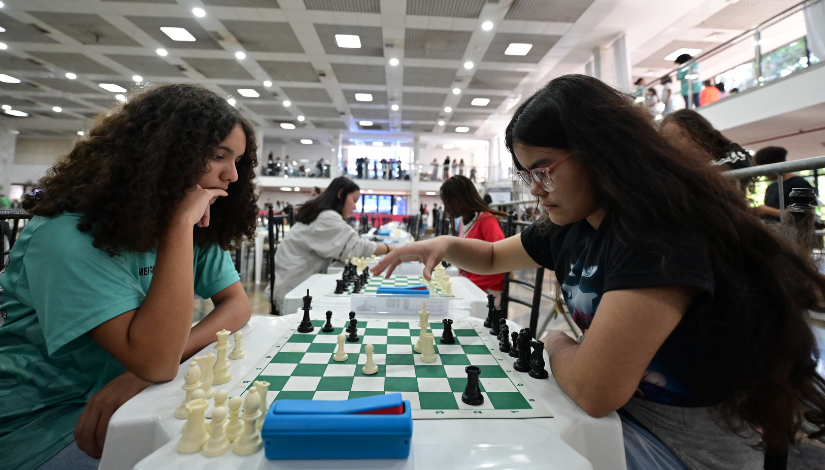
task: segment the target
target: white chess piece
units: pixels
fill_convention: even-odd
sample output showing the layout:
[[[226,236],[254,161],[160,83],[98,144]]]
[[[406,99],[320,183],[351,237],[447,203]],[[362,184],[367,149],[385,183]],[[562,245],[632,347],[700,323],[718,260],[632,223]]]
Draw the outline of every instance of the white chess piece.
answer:
[[[207,355],[196,357],[195,360],[201,368],[201,388],[204,392],[205,398],[209,399],[215,396],[216,391],[212,386],[214,378],[213,375],[213,369],[215,358],[214,353],[208,353]]]
[[[339,334],[337,339],[338,345],[337,349],[334,355],[333,354],[333,359],[338,362],[342,362],[347,360],[348,356],[344,349],[345,336],[342,332],[341,334]]]
[[[230,441],[226,436],[224,431],[227,413],[225,406],[217,406],[212,410],[211,435],[209,439],[203,447],[203,454],[208,457],[215,457],[226,453],[230,447]]]
[[[218,342],[214,347],[218,352],[216,361],[213,370],[214,377],[212,383],[216,385],[224,384],[230,381],[232,377],[230,370],[231,365],[227,357],[227,350],[230,348],[228,338],[230,332],[226,329],[217,332]]]
[[[233,351],[229,354],[229,359],[236,360],[240,359],[245,357],[245,353],[241,348],[243,336],[242,332],[239,331],[235,333],[234,338],[235,342]]]
[[[451,281],[447,280],[446,282],[445,280],[443,291],[444,289],[444,294],[449,295],[453,295]]]
[[[260,434],[256,428],[256,422],[261,413],[258,409],[260,405],[260,397],[255,387],[249,389],[244,400],[244,410],[240,418],[243,422],[243,429],[239,437],[234,443],[233,449],[236,454],[241,455],[249,455],[254,453],[261,449],[263,445],[262,439]]]
[[[225,406],[228,399],[228,392],[225,390],[221,390],[216,392],[214,396],[214,401],[213,408],[220,406]]]
[[[208,404],[207,400],[203,398],[203,391],[198,389],[193,392],[193,399],[186,406],[188,413],[188,419],[183,429],[183,434],[176,446],[177,451],[184,454],[188,454],[195,453],[201,450],[209,437],[209,434],[206,426],[205,413]]]
[[[421,361],[427,363],[431,363],[437,361],[437,356],[434,349],[434,333],[425,333],[421,357]]]
[[[181,419],[187,419],[189,414],[185,406],[193,399],[193,392],[201,387],[201,383],[199,381],[201,374],[200,369],[195,361],[193,359],[185,375],[185,383],[182,388],[187,392],[182,403],[175,409],[175,417]]]
[[[362,371],[365,375],[372,375],[378,373],[378,367],[373,360],[374,348],[373,344],[367,344],[365,347],[365,353],[367,357],[366,364],[363,366]]]
[[[261,417],[257,420],[256,424],[256,428],[259,433],[262,428],[266,413],[268,412],[267,393],[269,389],[270,383],[266,381],[254,381],[253,384],[258,391],[259,395],[261,398],[261,404],[260,408],[261,412]]]
[[[227,425],[226,432],[228,438],[232,443],[238,438],[242,431],[243,425],[239,418],[242,401],[241,397],[233,397],[229,399],[229,421]]]
[[[422,353],[423,349],[423,339],[427,332],[427,329],[429,325],[428,321],[430,312],[426,310],[425,304],[422,304],[422,311],[419,311],[420,320],[419,324],[421,328],[419,338],[414,347],[415,352]]]

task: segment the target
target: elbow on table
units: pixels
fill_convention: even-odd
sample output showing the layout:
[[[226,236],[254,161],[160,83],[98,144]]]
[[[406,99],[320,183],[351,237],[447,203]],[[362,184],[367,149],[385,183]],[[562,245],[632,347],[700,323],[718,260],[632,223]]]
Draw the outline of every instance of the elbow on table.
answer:
[[[151,363],[135,365],[134,367],[129,368],[129,370],[142,380],[153,383],[159,383],[171,381],[176,378],[179,368],[179,364],[168,360],[169,364]]]
[[[623,394],[612,394],[596,391],[581,394],[574,400],[581,409],[590,416],[596,418],[602,418],[622,407],[629,400],[632,395],[626,396]]]

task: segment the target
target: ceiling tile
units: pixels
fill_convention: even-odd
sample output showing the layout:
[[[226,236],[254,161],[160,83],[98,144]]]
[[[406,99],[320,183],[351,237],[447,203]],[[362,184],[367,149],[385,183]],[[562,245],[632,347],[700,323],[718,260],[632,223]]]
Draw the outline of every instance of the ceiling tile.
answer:
[[[106,2],[113,2],[134,3],[158,4],[177,4],[176,0],[100,0]]]
[[[205,5],[212,6],[248,7],[255,8],[268,8],[275,9],[280,8],[277,0],[201,0]]]
[[[105,108],[109,108],[117,105],[118,103],[116,99],[115,100],[113,96],[110,98],[102,96],[99,98],[79,98],[83,100]]]
[[[118,46],[128,46],[138,47],[142,45],[96,14],[66,13],[30,12],[31,15],[46,23],[70,37],[85,45]]]
[[[102,90],[98,88],[94,89],[89,87],[82,83],[75,80],[51,78],[37,78],[36,81],[42,85],[57,90],[72,93],[92,93]]]
[[[432,93],[408,92],[403,92],[403,104],[409,106],[434,106],[439,107],[443,106],[445,100],[448,94]]]
[[[483,58],[483,61],[504,62],[531,63],[538,63],[559,40],[561,36],[530,34],[508,33],[497,33],[494,37]],[[505,55],[505,51],[511,43],[522,43],[533,44],[530,50],[525,56]]]
[[[486,1],[484,0],[407,0],[407,15],[448,17],[469,18],[478,18]]]
[[[345,25],[315,24],[314,27],[324,49],[327,54],[379,57],[383,57],[383,39],[381,27],[357,26]],[[343,48],[338,46],[335,37],[336,34],[354,35],[358,35],[361,43],[361,48]]]
[[[320,82],[316,72],[312,65],[308,62],[295,62],[269,61],[259,60],[258,63],[264,70],[274,81],[283,82]]]
[[[0,96],[0,105],[23,106],[29,106],[35,104],[34,101],[27,99],[23,99],[12,96]]]
[[[380,13],[380,0],[303,0],[307,10],[330,11],[365,13]]]
[[[454,133],[456,133],[456,127],[460,127],[452,124],[452,123],[453,122],[449,123],[445,126],[445,132]],[[473,135],[478,129],[478,127],[474,127],[464,126],[465,127],[469,127],[469,131],[465,133],[457,133],[459,134]]]
[[[469,85],[468,89],[484,89],[513,90],[529,72],[490,70],[477,70],[474,75]]]
[[[325,89],[321,88],[309,88],[287,87],[282,87],[281,89],[286,96],[293,102],[326,103],[332,103],[332,101]]]
[[[78,118],[72,115],[61,112],[60,113],[51,111],[31,111],[24,109],[22,110],[26,111],[31,113],[29,114],[36,115],[50,119],[63,120],[75,120]]]
[[[799,0],[741,0],[738,2],[730,4],[698,25],[697,28],[713,28],[724,29],[745,30],[755,26],[769,18],[773,17],[799,3]]]
[[[402,112],[402,121],[430,121],[434,122],[437,121],[441,110],[413,110],[403,109]]]
[[[62,97],[50,96],[39,96],[31,98],[38,102],[50,106],[58,106],[65,109],[76,108],[87,108],[87,106],[68,99]]]
[[[502,103],[506,96],[482,95],[471,93],[465,93],[460,100],[458,106],[460,108],[468,108],[474,110],[492,110],[498,107]],[[485,98],[490,100],[486,106],[473,106],[471,103],[474,98]]]
[[[331,64],[333,70],[337,78],[339,83],[356,84],[381,85],[386,85],[385,67],[381,66],[353,64]]]
[[[186,58],[185,60],[188,64],[206,77],[212,79],[237,79],[250,80],[254,78],[235,60],[229,59]]]
[[[385,120],[389,120],[388,110],[385,108],[375,109],[377,108],[359,108],[350,106],[352,116],[357,119],[366,119]]]
[[[0,24],[6,29],[2,34],[3,40],[7,42],[22,42],[45,43],[56,43],[56,41],[49,36],[38,29],[31,25],[20,22],[4,14],[0,13]]]
[[[505,17],[508,20],[538,21],[574,23],[587,9],[595,0],[518,0],[513,3]]]
[[[450,68],[416,67],[408,66],[404,68],[403,86],[410,86],[432,87],[443,88],[447,88],[452,87],[457,70]]]
[[[224,50],[201,25],[193,18],[178,18],[135,16],[127,16],[126,18],[163,46],[170,49]],[[162,27],[176,27],[185,28],[192,36],[196,38],[196,41],[174,41],[159,29]]]
[[[247,51],[260,52],[303,53],[305,52],[289,23],[281,22],[247,21],[221,20],[223,25],[239,42]]]
[[[349,104],[365,105],[369,104],[374,105],[388,105],[388,100],[387,93],[384,91],[358,90],[343,90],[344,95],[346,99]],[[354,95],[357,93],[369,93],[373,96],[373,101],[367,102],[357,101]]]
[[[115,71],[82,54],[76,53],[66,53],[32,52],[31,54],[39,59],[59,67],[77,74],[92,74],[119,75]]]
[[[312,122],[316,128],[325,129],[347,129],[346,125],[342,122],[340,120],[336,121],[317,121],[313,120]]]
[[[461,112],[457,111],[450,116],[449,123],[452,124],[462,123],[467,124],[481,125],[488,118],[490,113],[483,113]]]
[[[239,85],[221,85],[219,87],[238,100],[250,99],[261,100],[269,100],[274,99],[273,93],[262,86],[250,86],[241,84]],[[244,98],[238,91],[238,89],[253,89],[259,94],[259,98]]]
[[[302,105],[300,108],[306,117],[311,118],[335,118],[340,117],[340,113],[335,107],[319,106],[312,106]]]
[[[248,103],[244,104],[245,107],[260,115],[283,117],[292,119],[292,115],[279,103],[273,103]]]
[[[5,53],[0,53],[0,70],[7,71],[45,71],[44,67],[30,60],[21,58]]]
[[[402,130],[409,132],[432,132],[434,124],[422,124],[402,123]]]
[[[108,58],[115,61],[134,72],[145,77],[155,76],[164,77],[185,77],[184,73],[175,65],[167,63],[166,61],[156,56],[117,55],[107,55]]]
[[[411,29],[406,29],[405,46],[405,57],[410,58],[437,59],[448,60],[459,60],[463,57],[472,33],[467,31],[461,31],[426,29]]]

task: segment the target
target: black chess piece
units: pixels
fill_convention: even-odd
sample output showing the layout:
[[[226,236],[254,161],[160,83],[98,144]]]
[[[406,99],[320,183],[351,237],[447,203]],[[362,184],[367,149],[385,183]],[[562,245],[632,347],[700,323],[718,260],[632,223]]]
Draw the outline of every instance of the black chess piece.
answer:
[[[356,342],[360,339],[357,332],[357,319],[353,319],[350,320],[349,330],[348,328],[349,334],[346,339],[349,342]]]
[[[518,332],[512,332],[511,335],[512,343],[510,348],[509,355],[512,357],[518,357],[519,355],[519,351],[517,345]]]
[[[455,338],[452,329],[453,319],[443,319],[442,321],[444,328],[441,338],[441,344],[455,344]]]
[[[505,326],[506,328],[506,319],[504,318],[499,318],[499,332],[497,336],[497,338],[500,342],[502,339],[502,331],[503,333]]]
[[[501,317],[500,315],[502,314],[501,309],[493,309],[493,316],[491,322],[492,327],[489,331],[490,334],[497,337],[500,331],[500,324],[499,320]]]
[[[518,359],[514,362],[513,367],[516,370],[520,372],[528,372],[530,369],[530,335],[528,329],[522,329],[518,335],[517,341],[519,353]]]
[[[309,293],[309,289],[307,289],[307,295],[303,297],[303,316],[302,320],[297,329],[298,333],[306,333],[311,332],[315,329],[310,320],[309,311],[312,309],[311,304],[312,298]]]
[[[356,315],[354,311],[350,311],[349,314],[349,323],[345,329],[346,332],[349,333],[353,325],[352,320],[354,320]]]
[[[353,294],[357,294],[361,292],[361,284],[360,280],[356,277],[354,281],[354,286],[352,292]]]
[[[328,310],[326,313],[326,322],[323,326],[321,330],[323,332],[330,332],[334,331],[334,328],[331,321],[332,316],[333,312]]]
[[[492,328],[492,319],[494,314],[495,304],[495,296],[491,294],[487,294],[487,304],[488,312],[487,317],[482,325],[486,328]]]
[[[530,343],[532,347],[532,351],[530,359],[530,369],[529,373],[530,377],[538,379],[545,379],[549,377],[549,374],[545,367],[545,362],[543,356],[544,350],[544,346],[543,342],[536,340],[532,340]]]
[[[345,291],[345,283],[342,279],[338,279],[337,281],[336,279],[336,287],[334,293],[335,294],[343,294]]]
[[[462,395],[462,401],[469,405],[478,406],[484,403],[484,398],[481,392],[479,384],[479,376],[481,372],[480,368],[477,366],[467,366],[465,370],[468,376],[467,383],[464,393]]]
[[[502,352],[508,352],[511,350],[510,339],[509,328],[506,324],[502,327],[501,338],[499,345],[499,350]]]

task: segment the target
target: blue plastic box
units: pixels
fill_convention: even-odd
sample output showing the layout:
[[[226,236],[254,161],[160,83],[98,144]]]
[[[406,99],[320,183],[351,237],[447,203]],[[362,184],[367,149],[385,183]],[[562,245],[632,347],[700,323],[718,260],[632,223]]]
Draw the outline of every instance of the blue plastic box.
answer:
[[[413,425],[409,401],[402,400],[401,394],[395,393],[340,401],[300,400],[281,400],[274,403],[267,414],[262,429],[266,457],[273,460],[290,459],[401,459],[409,457]]]

